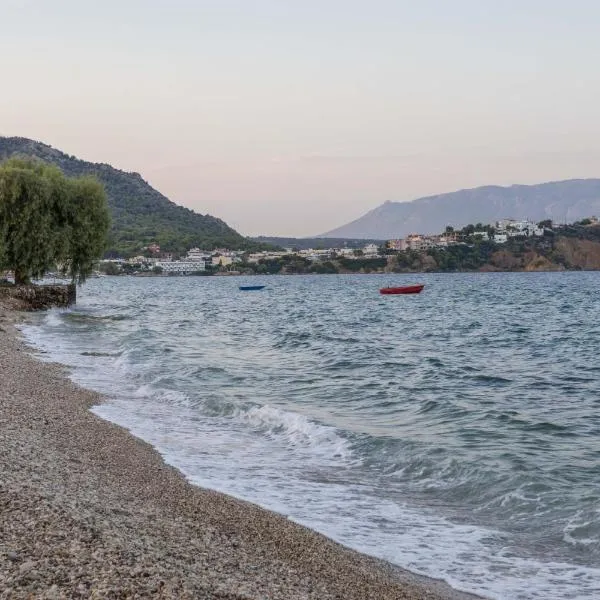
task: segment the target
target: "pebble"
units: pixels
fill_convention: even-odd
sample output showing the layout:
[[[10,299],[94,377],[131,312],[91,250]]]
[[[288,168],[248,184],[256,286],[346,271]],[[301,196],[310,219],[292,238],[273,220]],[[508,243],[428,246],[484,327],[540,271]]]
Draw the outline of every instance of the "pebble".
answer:
[[[19,316],[0,308],[0,315],[5,331],[0,331],[0,507],[0,599],[131,598],[250,600],[464,600],[472,598],[434,580],[428,580],[348,549],[284,517],[226,495],[192,486],[174,469],[167,467],[153,448],[121,428],[96,418],[88,409],[103,398],[78,387],[65,378],[63,367],[37,361],[22,345],[12,324]]]

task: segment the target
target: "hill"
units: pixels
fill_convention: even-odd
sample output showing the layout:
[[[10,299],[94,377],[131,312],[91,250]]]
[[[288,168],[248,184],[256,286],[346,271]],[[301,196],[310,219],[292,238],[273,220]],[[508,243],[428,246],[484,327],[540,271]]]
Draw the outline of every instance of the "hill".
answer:
[[[323,234],[317,237],[386,239],[401,238],[413,232],[429,234],[442,232],[447,225],[462,227],[470,223],[490,223],[505,218],[540,220],[550,219],[556,222],[571,222],[593,215],[600,215],[600,179],[578,179],[532,185],[486,186],[426,197],[407,202],[386,202],[353,222]]]
[[[0,161],[15,155],[35,157],[57,166],[68,176],[95,175],[105,186],[112,218],[107,255],[128,255],[139,252],[141,248],[153,242],[158,242],[164,251],[182,252],[193,246],[208,250],[220,247],[252,250],[261,248],[260,244],[242,236],[221,220],[212,216],[199,214],[187,208],[177,205],[153,188],[137,173],[130,173],[119,170],[107,164],[87,162],[66,154],[46,144],[25,138],[0,136]]]
[[[330,238],[323,237],[313,238],[298,238],[259,236],[252,238],[255,242],[286,248],[295,248],[300,250],[307,249],[320,249],[349,248],[362,249],[366,244],[373,243],[379,246],[384,244],[385,240],[366,239]]]

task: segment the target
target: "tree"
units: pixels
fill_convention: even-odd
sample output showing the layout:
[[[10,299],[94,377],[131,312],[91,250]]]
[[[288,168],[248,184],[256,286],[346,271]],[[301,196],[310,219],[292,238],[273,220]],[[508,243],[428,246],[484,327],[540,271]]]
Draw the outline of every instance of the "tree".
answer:
[[[34,160],[13,158],[0,165],[0,245],[3,249],[0,259],[0,266],[14,271],[15,284],[29,283],[32,278],[40,278],[50,269],[57,266],[75,282],[82,283],[91,272],[94,262],[102,255],[110,222],[106,200],[102,185],[92,177],[66,178],[58,168]]]
[[[114,276],[119,275],[122,271],[121,267],[117,264],[113,262],[105,262],[100,264],[99,269],[107,275]]]

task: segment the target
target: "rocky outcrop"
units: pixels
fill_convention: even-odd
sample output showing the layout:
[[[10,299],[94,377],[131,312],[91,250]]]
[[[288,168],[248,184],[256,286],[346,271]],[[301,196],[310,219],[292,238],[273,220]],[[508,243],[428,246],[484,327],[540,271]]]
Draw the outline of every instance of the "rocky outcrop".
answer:
[[[581,239],[560,237],[556,244],[555,248],[566,268],[570,269],[591,270],[600,270],[600,243],[595,241]]]
[[[48,309],[54,307],[66,307],[76,302],[76,288],[75,284],[70,284],[66,285],[32,285],[4,286],[0,287],[0,302],[10,308],[16,310],[32,311]]]

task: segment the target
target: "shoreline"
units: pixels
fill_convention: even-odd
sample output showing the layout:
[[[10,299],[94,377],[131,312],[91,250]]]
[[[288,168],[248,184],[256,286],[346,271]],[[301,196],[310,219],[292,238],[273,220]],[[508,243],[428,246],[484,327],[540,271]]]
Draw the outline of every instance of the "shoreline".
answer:
[[[0,307],[0,456],[0,598],[135,597],[249,599],[355,599],[472,600],[478,597],[454,590],[444,582],[423,577],[341,545],[316,532],[251,503],[190,484],[178,470],[167,465],[153,447],[121,427],[101,419],[88,409],[104,400],[101,395],[77,386],[68,379],[65,366],[37,360],[14,326],[24,317]]]

